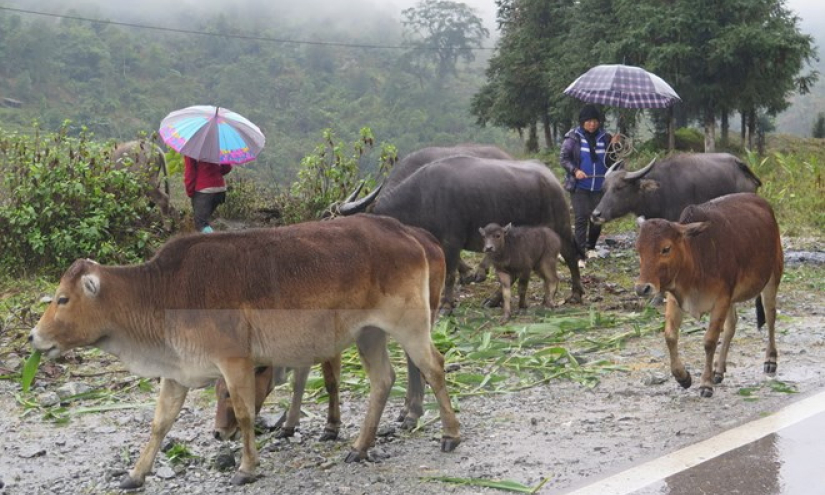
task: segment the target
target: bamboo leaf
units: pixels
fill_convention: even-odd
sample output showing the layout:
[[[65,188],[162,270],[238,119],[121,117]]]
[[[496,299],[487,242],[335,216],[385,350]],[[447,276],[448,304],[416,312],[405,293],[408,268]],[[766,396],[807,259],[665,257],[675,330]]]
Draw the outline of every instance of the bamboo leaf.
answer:
[[[41,357],[40,351],[35,350],[25,362],[21,376],[21,388],[24,393],[28,393],[29,391],[39,365]]]

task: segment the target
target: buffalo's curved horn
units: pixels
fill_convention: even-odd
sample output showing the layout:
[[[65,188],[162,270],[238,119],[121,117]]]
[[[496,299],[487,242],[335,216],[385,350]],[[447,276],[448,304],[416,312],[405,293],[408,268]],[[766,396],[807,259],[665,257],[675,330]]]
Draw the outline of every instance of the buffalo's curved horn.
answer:
[[[626,180],[634,180],[639,179],[646,175],[653,167],[656,161],[655,157],[647,166],[640,170],[628,173],[625,177]]]
[[[623,160],[619,160],[609,167],[605,174],[605,177],[609,176],[612,173],[622,168],[623,168],[624,164],[623,165]]]
[[[346,216],[364,212],[367,208],[375,199],[378,195],[384,183],[375,188],[371,193],[357,201],[349,201],[342,204],[338,207],[338,212],[342,215]]]
[[[363,188],[365,181],[363,180],[361,181],[360,181],[356,188],[344,201],[344,203],[348,203],[354,201],[360,193]]]

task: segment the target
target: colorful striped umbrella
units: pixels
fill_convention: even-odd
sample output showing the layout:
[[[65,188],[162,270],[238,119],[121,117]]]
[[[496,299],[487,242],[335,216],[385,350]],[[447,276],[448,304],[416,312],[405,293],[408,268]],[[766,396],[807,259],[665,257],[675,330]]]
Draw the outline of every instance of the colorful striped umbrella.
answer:
[[[588,103],[593,103],[622,108],[666,108],[681,99],[671,86],[658,76],[639,67],[624,65],[600,65],[592,68],[578,78],[564,90],[564,94],[571,96]]]
[[[166,144],[180,153],[200,161],[223,164],[243,164],[253,160],[265,145],[265,137],[257,126],[241,115],[227,109],[208,105],[196,105],[172,112],[162,120],[159,131],[161,137]]]

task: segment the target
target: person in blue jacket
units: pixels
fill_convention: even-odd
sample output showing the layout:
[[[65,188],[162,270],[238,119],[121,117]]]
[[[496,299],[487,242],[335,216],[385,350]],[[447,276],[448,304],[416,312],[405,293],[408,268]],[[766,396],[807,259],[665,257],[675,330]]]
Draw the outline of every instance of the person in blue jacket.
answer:
[[[601,199],[604,176],[612,161],[608,153],[609,144],[619,141],[619,135],[613,136],[602,128],[603,117],[595,105],[587,104],[579,112],[579,126],[568,132],[565,136],[561,148],[560,164],[566,171],[564,185],[571,195],[571,201],[575,217],[574,222],[575,238],[581,258],[579,262],[580,266],[584,266],[584,257],[595,257],[595,249],[602,227],[590,221],[590,216]]]

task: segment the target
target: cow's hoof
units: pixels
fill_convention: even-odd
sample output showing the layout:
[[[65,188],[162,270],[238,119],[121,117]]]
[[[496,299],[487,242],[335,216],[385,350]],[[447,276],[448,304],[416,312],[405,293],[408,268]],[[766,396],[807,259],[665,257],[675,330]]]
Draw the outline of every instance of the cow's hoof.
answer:
[[[764,372],[769,375],[774,376],[777,370],[777,363],[775,362],[765,362],[764,365]]]
[[[714,373],[713,380],[714,384],[718,384],[717,385],[722,383],[724,378],[724,374],[720,373],[716,372],[718,373]]]
[[[576,294],[573,294],[565,300],[565,304],[581,304],[582,302],[582,294]]]
[[[418,426],[418,419],[409,416],[405,416],[400,423],[399,428],[404,431],[411,431]]]
[[[502,316],[499,320],[499,324],[501,325],[503,325],[507,324],[510,319],[510,316],[508,315],[504,315],[506,316]]]
[[[460,443],[460,438],[458,438],[443,436],[441,442],[441,452],[453,452]]]
[[[275,433],[274,437],[280,439],[293,437],[295,433],[295,427],[287,427],[283,426]]]
[[[359,462],[366,458],[366,455],[356,450],[351,450],[347,455],[344,460],[345,463]]]
[[[676,379],[680,386],[681,386],[685,389],[687,389],[691,387],[692,383],[692,379],[690,374],[688,373],[684,379]]]
[[[232,485],[239,486],[252,483],[258,478],[254,474],[246,473],[242,471],[236,472],[231,481]]]
[[[337,430],[325,429],[324,432],[318,440],[324,442],[329,441],[334,441],[338,439],[338,434],[339,432]]]
[[[493,296],[488,298],[483,301],[482,306],[486,308],[493,308],[500,307],[502,304],[502,299],[498,297]]]
[[[119,485],[121,489],[127,490],[136,489],[142,487],[145,481],[132,478],[128,473],[121,478]]]
[[[709,398],[713,396],[713,388],[705,386],[701,386],[699,390],[701,398]]]

